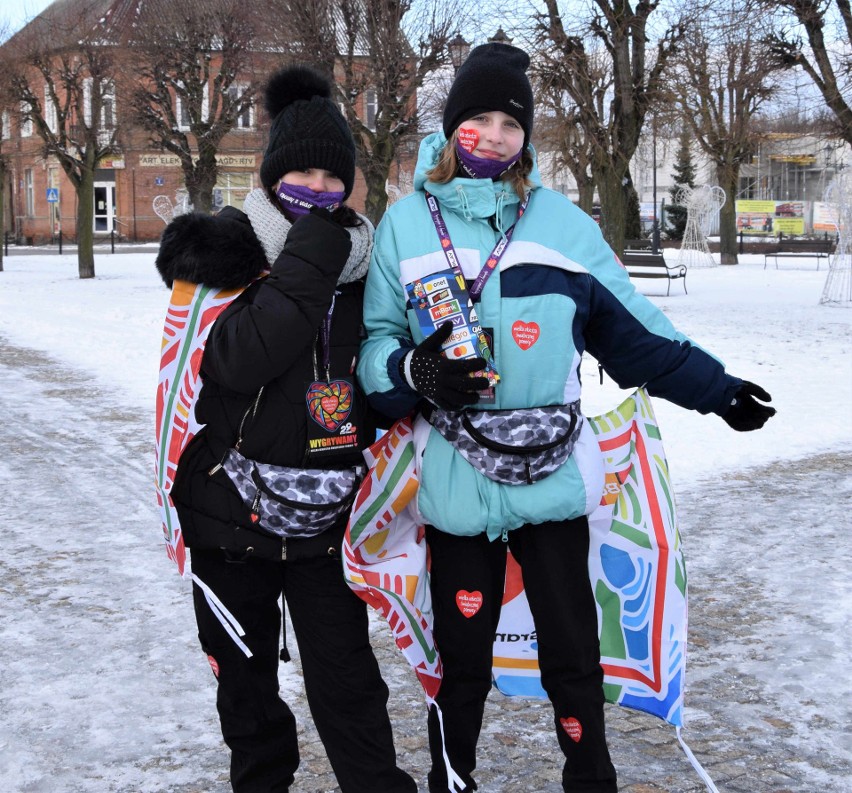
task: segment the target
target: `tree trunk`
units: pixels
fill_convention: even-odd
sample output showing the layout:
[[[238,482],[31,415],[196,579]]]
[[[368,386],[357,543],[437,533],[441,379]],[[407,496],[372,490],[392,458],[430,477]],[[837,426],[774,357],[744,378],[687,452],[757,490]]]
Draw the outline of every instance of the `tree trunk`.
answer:
[[[217,149],[208,145],[200,152],[197,160],[189,166],[184,164],[184,178],[189,200],[193,211],[210,214],[213,208],[213,193],[218,177],[218,169],[215,157]]]
[[[622,183],[623,175],[610,167],[604,167],[594,174],[601,205],[601,230],[606,241],[619,256],[623,255],[625,236],[625,223],[627,214],[625,203],[625,192]]]
[[[0,272],[3,272],[3,260],[5,245],[5,206],[6,184],[6,163],[0,154]]]
[[[717,178],[720,186],[725,192],[726,198],[725,203],[720,211],[720,262],[724,265],[733,265],[738,264],[738,247],[735,206],[739,175],[739,166],[735,163],[725,163],[717,166]]]
[[[592,217],[593,212],[595,184],[591,179],[582,183],[577,183],[579,198],[578,202],[579,208]]]
[[[76,232],[78,251],[78,274],[81,279],[95,278],[94,245],[94,164],[90,167],[81,167],[79,172],[80,180],[76,187],[78,204],[76,227]]]

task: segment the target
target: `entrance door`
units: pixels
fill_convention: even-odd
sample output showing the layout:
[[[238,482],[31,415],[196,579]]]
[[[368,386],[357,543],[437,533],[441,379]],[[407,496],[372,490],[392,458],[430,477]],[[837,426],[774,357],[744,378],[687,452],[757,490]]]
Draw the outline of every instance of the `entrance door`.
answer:
[[[108,232],[114,229],[115,209],[115,187],[114,183],[95,183],[94,188],[94,232]]]

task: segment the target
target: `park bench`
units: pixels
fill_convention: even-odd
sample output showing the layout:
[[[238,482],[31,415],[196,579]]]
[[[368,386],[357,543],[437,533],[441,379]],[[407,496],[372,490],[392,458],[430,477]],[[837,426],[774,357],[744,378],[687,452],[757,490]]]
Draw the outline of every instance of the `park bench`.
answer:
[[[652,242],[650,239],[626,239],[624,246],[625,250],[651,250]]]
[[[778,257],[816,258],[817,262],[817,270],[819,270],[820,260],[829,257],[834,249],[834,240],[828,239],[786,239],[782,237],[777,244],[777,250],[764,254],[764,269],[766,269],[769,258],[774,258],[776,269],[778,269]]]
[[[683,279],[684,290],[687,294],[685,282],[687,269],[684,265],[676,266],[670,266],[666,264],[663,254],[644,251],[625,250],[621,260],[631,278],[649,278],[656,279],[663,278],[667,279],[667,297],[670,293],[671,281],[678,279]]]

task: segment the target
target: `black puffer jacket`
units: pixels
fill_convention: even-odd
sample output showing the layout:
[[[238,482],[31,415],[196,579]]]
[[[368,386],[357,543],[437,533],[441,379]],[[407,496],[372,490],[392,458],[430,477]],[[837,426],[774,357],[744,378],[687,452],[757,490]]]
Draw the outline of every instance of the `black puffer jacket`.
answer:
[[[307,215],[292,226],[284,248],[267,277],[255,281],[217,318],[208,337],[201,365],[202,386],[196,405],[196,418],[205,426],[182,453],[172,493],[188,548],[224,548],[241,554],[250,546],[258,556],[281,559],[281,540],[254,532],[247,508],[223,470],[209,474],[236,440],[240,422],[262,386],[263,392],[256,415],[245,422],[241,452],[251,459],[276,465],[341,468],[363,462],[360,451],[375,439],[376,414],[365,408],[358,434],[360,449],[324,463],[306,459],[308,416],[305,397],[310,383],[315,380],[314,353],[321,369],[323,357],[318,331],[336,293],[330,336],[330,378],[354,378],[354,366],[364,332],[361,317],[364,281],[335,285],[352,245],[345,229],[322,215]],[[228,208],[217,216],[189,215],[177,219],[165,230],[156,264],[167,286],[178,278],[219,288],[243,286],[268,267],[263,251],[244,213]],[[357,387],[355,399],[366,405],[364,394]]]

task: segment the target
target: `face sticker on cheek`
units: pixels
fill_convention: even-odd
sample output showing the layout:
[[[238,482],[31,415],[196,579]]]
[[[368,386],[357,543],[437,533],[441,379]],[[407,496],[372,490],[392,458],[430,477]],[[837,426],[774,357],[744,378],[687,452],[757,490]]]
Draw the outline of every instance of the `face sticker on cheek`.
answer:
[[[479,132],[475,129],[468,129],[460,127],[458,131],[458,138],[459,144],[466,152],[471,153],[477,148],[479,140]]]

